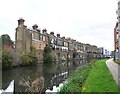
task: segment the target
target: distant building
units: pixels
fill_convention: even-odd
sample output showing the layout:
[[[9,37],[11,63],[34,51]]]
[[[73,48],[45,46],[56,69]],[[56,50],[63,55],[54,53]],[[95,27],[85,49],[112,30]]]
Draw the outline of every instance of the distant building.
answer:
[[[16,29],[15,41],[16,45],[15,44],[16,52],[22,52],[20,53],[25,52],[30,52],[30,48],[32,43],[32,34],[28,28],[26,28],[28,27],[24,25],[24,22],[25,20],[21,18],[18,20],[18,27]]]
[[[118,45],[118,30],[117,32],[118,28],[118,22],[117,22],[115,27],[114,30],[114,50],[115,58],[114,56],[115,60],[118,60],[118,53],[119,55],[118,50],[119,50]]]
[[[69,45],[68,40],[64,37],[62,37],[62,43],[63,43],[62,47],[62,51],[68,51],[68,47]]]
[[[39,60],[42,60],[43,58],[43,51],[46,46],[48,43],[48,37],[47,30],[45,29],[42,30],[42,33],[40,29],[39,30],[37,24],[33,25],[32,28],[26,28],[28,27],[24,25],[24,22],[25,20],[21,18],[21,19],[18,20],[18,27],[16,29],[15,42],[15,46],[16,52],[23,53],[29,53],[31,50],[32,46],[36,48],[37,52],[36,54],[37,54]]]
[[[104,49],[104,57],[108,57],[106,58],[110,57],[110,51],[109,51],[106,49]]]
[[[73,42],[71,38],[67,38],[68,44],[68,51],[73,52],[74,51],[74,47]]]
[[[111,55],[110,51],[109,51],[106,49],[102,47],[99,47],[99,54],[101,58],[109,58]]]
[[[53,50],[57,49],[56,48],[56,36],[54,36],[54,32],[51,32],[49,35],[49,42],[48,42]]]
[[[111,52],[106,49],[102,47],[99,47],[99,53],[102,59],[103,58],[109,58],[111,54],[109,53]]]
[[[46,28],[45,30],[44,28],[41,33],[40,28],[39,30],[37,24],[36,24],[32,26],[33,28],[33,30],[31,30],[32,36],[32,45],[38,50],[44,50],[44,49],[48,43],[48,36]]]
[[[117,16],[118,21],[115,26],[114,31],[114,58],[116,61],[120,61],[120,0],[118,3],[118,18]]]
[[[49,42],[48,42],[52,49],[53,49],[52,53],[53,51],[53,58],[57,58],[55,57],[59,58],[58,57],[63,59],[67,59],[69,56],[71,59],[72,55],[71,57],[70,52],[68,55],[68,48],[69,50],[68,46],[69,48],[69,43],[67,39],[64,38],[66,37],[60,37],[60,34],[57,34],[55,37],[54,32],[51,32],[49,35]]]
[[[52,49],[52,56],[55,61],[57,61],[59,59],[65,60],[68,59],[72,59],[74,57],[76,59],[80,59],[84,60],[87,59],[89,60],[98,58],[99,50],[98,52],[98,47],[94,45],[86,44],[82,43],[70,38],[61,37],[60,34],[54,35],[54,32],[52,32],[49,34],[48,34],[46,29],[41,30],[40,28],[39,30],[37,24],[35,24],[31,27],[33,28],[28,28],[28,27],[24,25],[25,20],[21,18],[18,21],[18,27],[16,28],[15,41],[15,46],[16,52],[23,53],[29,53],[31,50],[32,46],[34,46],[36,48],[38,57],[39,57],[39,60],[42,60],[43,58],[43,53],[44,49],[48,44]]]
[[[99,53],[102,54],[104,53],[104,48],[103,47],[99,47]]]
[[[114,58],[114,51],[111,51],[110,54],[111,57]]]
[[[62,50],[63,42],[61,36],[60,38],[60,34],[57,34],[56,42],[55,49],[63,51]]]

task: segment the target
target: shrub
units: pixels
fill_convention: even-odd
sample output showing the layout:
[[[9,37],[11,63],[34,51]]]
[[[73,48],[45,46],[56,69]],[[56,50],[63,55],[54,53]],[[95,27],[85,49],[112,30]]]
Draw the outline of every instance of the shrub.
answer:
[[[38,60],[37,56],[35,55],[37,54],[35,54],[31,52],[32,53],[28,53],[28,56],[29,60],[28,58],[29,62],[28,60],[29,64],[35,64]]]
[[[90,70],[91,68],[90,64],[87,64],[86,66],[79,68],[75,71],[75,73],[68,78],[68,83],[63,86],[60,91],[60,94],[65,94],[69,92],[69,93],[76,92],[81,92],[83,83],[87,78]]]
[[[51,56],[52,48],[51,50],[50,46],[46,46],[44,50],[43,58],[43,62],[48,63],[52,63],[52,54]]]
[[[26,65],[35,64],[38,60],[37,56],[31,52],[30,53],[26,53],[22,54],[22,65]],[[34,62],[35,62],[35,63],[34,64]]]
[[[2,51],[2,69],[9,68],[13,67],[12,66],[12,57],[10,56],[10,52],[6,51]]]

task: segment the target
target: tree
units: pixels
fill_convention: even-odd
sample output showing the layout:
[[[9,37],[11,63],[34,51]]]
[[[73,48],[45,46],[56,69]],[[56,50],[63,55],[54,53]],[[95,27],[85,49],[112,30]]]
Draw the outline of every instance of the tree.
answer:
[[[33,46],[31,46],[31,51],[32,52],[28,53],[30,65],[31,64],[38,62],[38,58],[36,54],[37,51],[35,47]]]
[[[48,63],[52,63],[52,55],[51,54],[52,50],[50,46],[46,46],[44,50],[43,58],[43,62]]]
[[[36,48],[32,45],[30,48],[31,52],[34,54],[36,54]]]
[[[29,64],[36,64],[38,62],[38,58],[37,58],[36,54],[32,53],[34,52],[29,52],[31,53],[28,53],[28,57],[29,59],[28,60]]]
[[[38,60],[37,56],[36,55],[36,48],[33,46],[31,46],[31,52],[29,53],[23,53],[22,56],[22,65],[25,65],[36,64],[36,63]]]
[[[76,58],[77,56],[77,51],[78,50],[74,49],[73,54],[73,58]]]
[[[22,65],[29,65],[29,58],[27,54],[26,53],[22,53]]]
[[[13,67],[12,66],[12,58],[9,52],[7,51],[2,51],[2,69],[9,68]]]
[[[13,43],[13,42],[8,34],[5,34],[1,36],[2,40],[2,45],[7,44],[8,44],[12,45]]]
[[[13,63],[12,62],[13,58],[12,57],[11,51],[6,51],[6,49],[4,49],[0,52],[2,52],[2,66],[3,70],[5,68],[11,68]],[[13,43],[13,42],[8,34],[4,34],[0,36],[0,41],[1,43],[0,44],[2,44],[2,46],[0,46],[1,48],[5,47],[3,46],[7,44],[8,45],[12,45]]]

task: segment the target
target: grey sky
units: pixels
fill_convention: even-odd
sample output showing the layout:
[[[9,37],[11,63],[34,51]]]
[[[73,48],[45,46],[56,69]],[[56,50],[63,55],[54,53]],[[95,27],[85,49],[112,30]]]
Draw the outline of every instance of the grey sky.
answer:
[[[117,11],[117,0],[1,0],[0,7],[1,14],[0,17],[0,35],[3,34],[8,34],[11,36],[12,40],[15,40],[15,29],[17,26],[17,21],[19,17],[23,17],[25,19],[25,23],[28,27],[32,27],[33,24],[38,24],[39,28],[43,29],[44,28],[48,29],[48,33],[49,33],[54,30],[55,34],[59,33],[62,35],[60,36],[70,37],[84,43],[89,43],[92,45],[97,45],[98,47],[102,47],[102,46],[109,50],[113,50],[114,48],[114,35],[113,37],[114,31],[114,27],[117,20],[116,9]]]

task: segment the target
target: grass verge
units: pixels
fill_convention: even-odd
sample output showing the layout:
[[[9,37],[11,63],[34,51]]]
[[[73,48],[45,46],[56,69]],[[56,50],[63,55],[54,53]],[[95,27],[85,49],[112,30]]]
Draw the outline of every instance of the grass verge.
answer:
[[[91,70],[88,77],[84,83],[83,87],[82,88],[82,92],[119,92],[120,90],[119,91],[118,87],[115,82],[109,70],[106,65],[106,60],[99,60],[101,61],[97,61]]]
[[[83,67],[78,68],[73,75],[70,76],[67,80],[67,84],[64,85],[61,89],[59,93],[60,94],[65,94],[68,93],[66,94],[76,92],[80,92],[82,89],[83,82],[87,79],[89,72],[90,71],[92,66],[91,65],[89,62],[88,64],[87,64]]]

